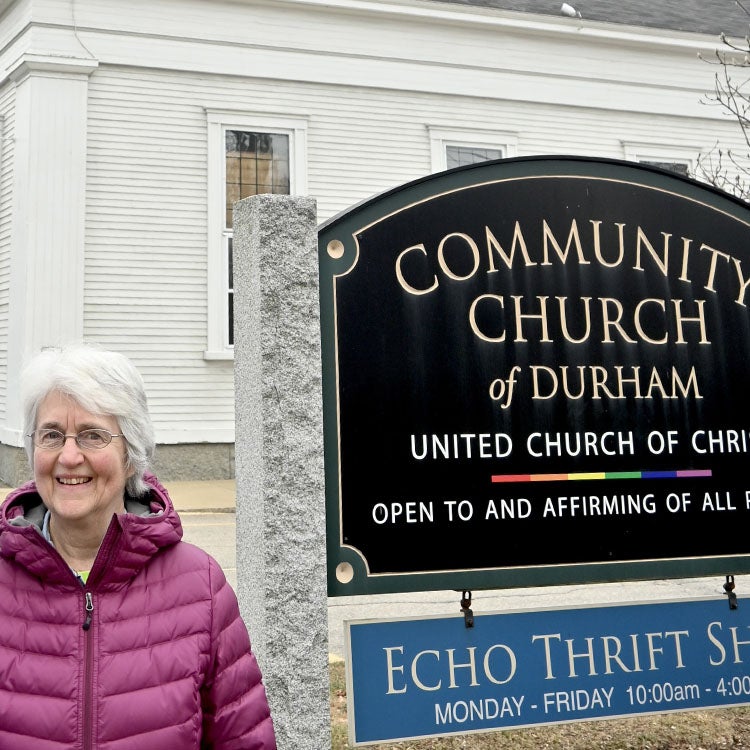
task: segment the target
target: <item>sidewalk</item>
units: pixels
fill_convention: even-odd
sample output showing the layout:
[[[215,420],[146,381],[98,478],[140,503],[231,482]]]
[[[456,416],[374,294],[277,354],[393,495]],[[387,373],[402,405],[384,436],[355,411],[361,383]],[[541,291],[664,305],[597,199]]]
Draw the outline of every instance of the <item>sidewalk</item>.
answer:
[[[178,512],[209,512],[213,513],[222,512],[234,512],[235,508],[236,488],[236,481],[231,480],[192,481],[163,482]]]
[[[236,485],[235,480],[194,481],[185,481],[165,482],[164,484],[178,512],[188,513],[209,512],[213,513],[222,512],[234,512],[235,508]],[[0,486],[0,501],[4,500],[12,488],[5,486]]]

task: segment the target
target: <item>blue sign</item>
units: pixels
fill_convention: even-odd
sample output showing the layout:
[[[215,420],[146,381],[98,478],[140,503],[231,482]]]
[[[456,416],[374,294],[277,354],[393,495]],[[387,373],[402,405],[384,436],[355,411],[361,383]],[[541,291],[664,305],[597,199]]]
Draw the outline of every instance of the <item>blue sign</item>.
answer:
[[[463,616],[420,619],[346,622],[349,740],[354,745],[671,711],[725,707],[750,703],[750,600],[739,600],[739,607],[731,611],[725,599],[711,599],[475,615],[473,628],[466,628]]]

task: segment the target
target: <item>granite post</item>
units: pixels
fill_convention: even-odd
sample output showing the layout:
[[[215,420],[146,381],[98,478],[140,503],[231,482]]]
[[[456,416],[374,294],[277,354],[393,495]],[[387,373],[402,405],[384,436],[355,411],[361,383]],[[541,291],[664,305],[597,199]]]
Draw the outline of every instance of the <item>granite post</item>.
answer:
[[[233,244],[237,502],[236,506],[238,598],[264,677],[276,729],[279,750],[321,750],[330,748],[330,735],[322,402],[316,216],[316,202],[310,198],[268,194],[247,198],[235,204]]]

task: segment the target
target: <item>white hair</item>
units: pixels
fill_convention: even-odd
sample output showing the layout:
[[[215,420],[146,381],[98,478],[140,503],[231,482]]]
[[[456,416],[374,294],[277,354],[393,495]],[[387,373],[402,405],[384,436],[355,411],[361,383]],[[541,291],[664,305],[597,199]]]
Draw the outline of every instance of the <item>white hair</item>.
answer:
[[[82,407],[93,414],[115,417],[126,442],[126,466],[135,472],[127,481],[126,489],[131,498],[146,494],[148,488],[143,478],[153,457],[155,445],[153,428],[148,411],[143,379],[131,361],[124,355],[88,344],[74,344],[59,348],[44,349],[30,360],[22,374],[22,393],[26,436],[30,435],[36,428],[37,415],[40,404],[54,390],[71,398]],[[34,442],[28,436],[24,446],[33,467]]]

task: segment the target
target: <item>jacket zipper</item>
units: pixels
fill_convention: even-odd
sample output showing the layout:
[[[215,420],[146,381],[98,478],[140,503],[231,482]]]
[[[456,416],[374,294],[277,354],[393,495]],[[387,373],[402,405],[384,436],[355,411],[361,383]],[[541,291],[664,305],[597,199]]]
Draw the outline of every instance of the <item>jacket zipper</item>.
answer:
[[[91,628],[94,607],[92,593],[86,590],[84,600],[84,619],[82,627],[84,634],[84,646],[85,650],[84,661],[84,689],[83,712],[83,749],[88,750],[92,749],[93,719],[93,664],[94,650],[93,635]]]
[[[90,628],[92,620],[93,606],[93,598],[91,592],[85,592],[85,616],[84,621],[82,627],[84,631],[88,631]]]
[[[92,628],[94,607],[93,595],[90,586],[96,587],[98,582],[107,566],[113,551],[119,528],[113,518],[103,539],[85,585],[84,608],[84,618],[82,626],[84,633],[84,685],[83,708],[83,750],[93,750],[93,726],[95,718],[94,693],[94,637]]]
[[[93,750],[93,726],[95,718],[94,693],[94,637],[92,628],[94,608],[93,594],[89,587],[95,587],[102,576],[102,572],[107,566],[114,549],[119,527],[113,518],[103,539],[85,585],[84,604],[84,616],[82,627],[84,634],[84,684],[83,707],[83,750]]]

